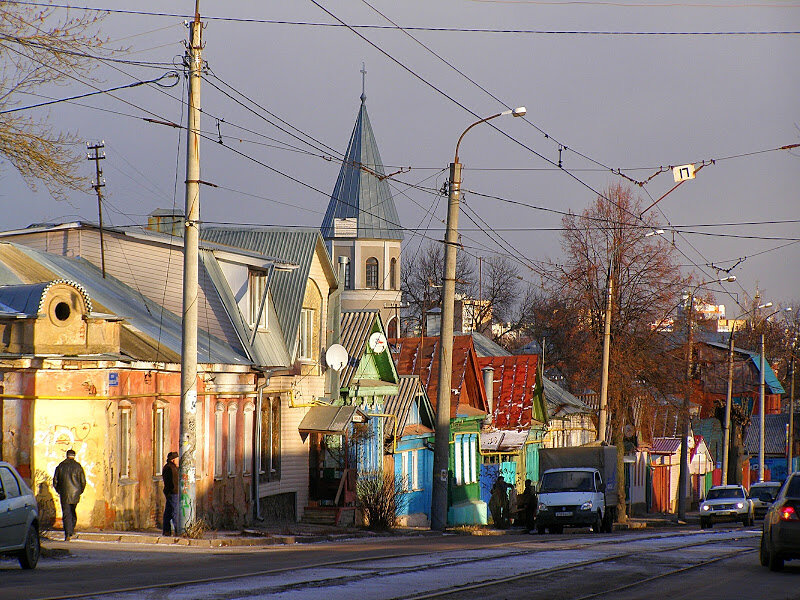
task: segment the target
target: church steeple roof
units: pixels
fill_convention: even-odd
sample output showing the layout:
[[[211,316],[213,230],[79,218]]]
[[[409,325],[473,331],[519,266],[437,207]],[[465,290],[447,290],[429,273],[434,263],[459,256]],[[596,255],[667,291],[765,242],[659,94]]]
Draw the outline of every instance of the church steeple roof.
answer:
[[[360,108],[350,140],[322,225],[321,230],[324,238],[349,237],[399,240],[403,240],[403,234],[388,182],[385,178],[385,173],[366,108],[366,96],[362,89]],[[356,219],[357,227],[356,235],[341,235],[342,228],[337,227],[337,219]]]

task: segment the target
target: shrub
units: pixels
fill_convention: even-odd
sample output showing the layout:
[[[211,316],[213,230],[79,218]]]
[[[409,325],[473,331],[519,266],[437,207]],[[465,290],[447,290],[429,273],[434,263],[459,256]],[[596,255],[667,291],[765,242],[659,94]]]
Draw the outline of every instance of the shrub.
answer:
[[[384,473],[369,475],[360,475],[356,487],[358,502],[366,520],[368,528],[374,530],[384,530],[392,528],[397,523],[397,513],[404,506],[406,499],[402,478],[395,478],[393,474]]]

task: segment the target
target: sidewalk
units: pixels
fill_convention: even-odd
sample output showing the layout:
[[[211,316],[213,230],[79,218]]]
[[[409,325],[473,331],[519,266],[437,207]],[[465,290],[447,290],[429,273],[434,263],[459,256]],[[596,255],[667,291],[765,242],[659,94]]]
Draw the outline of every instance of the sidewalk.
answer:
[[[328,526],[297,523],[247,527],[241,531],[209,531],[201,538],[195,539],[162,535],[157,528],[138,531],[112,531],[108,530],[78,531],[71,539],[81,541],[134,544],[157,544],[163,546],[202,548],[247,547],[263,547],[283,545],[346,541],[350,539],[442,535],[438,532],[422,528],[399,528],[385,532],[375,532],[358,528],[337,528]],[[650,529],[700,525],[698,513],[688,513],[686,522],[680,524],[674,514],[651,514],[629,518],[627,523],[614,525],[614,531]],[[521,529],[496,530],[490,527],[450,528],[447,533],[458,535],[513,535],[523,533]],[[63,542],[63,533],[59,530],[51,530],[42,534],[43,542]]]

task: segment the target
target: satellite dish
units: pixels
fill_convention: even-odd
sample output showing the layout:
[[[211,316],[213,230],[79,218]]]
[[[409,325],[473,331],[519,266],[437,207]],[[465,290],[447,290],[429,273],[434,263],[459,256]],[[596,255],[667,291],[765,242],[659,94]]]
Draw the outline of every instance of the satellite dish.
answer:
[[[326,364],[337,372],[342,370],[348,362],[349,356],[347,350],[340,344],[332,344],[326,351],[325,356]]]
[[[381,332],[375,332],[371,334],[368,340],[368,344],[371,349],[374,353],[379,354],[383,352],[387,349],[387,341],[385,335]]]

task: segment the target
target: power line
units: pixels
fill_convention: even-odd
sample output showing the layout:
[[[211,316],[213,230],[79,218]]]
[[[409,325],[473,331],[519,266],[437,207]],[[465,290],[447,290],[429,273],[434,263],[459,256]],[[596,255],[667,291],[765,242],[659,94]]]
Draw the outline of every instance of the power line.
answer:
[[[662,30],[650,31],[618,30],[539,29],[446,27],[422,26],[405,26],[405,30],[431,32],[528,35],[605,36],[630,36],[635,37],[664,36],[781,36],[800,35],[800,30],[750,30],[694,31],[666,31]],[[395,26],[371,24],[361,24],[347,25],[339,23],[235,17],[228,17],[204,15],[203,20],[227,22],[300,26],[323,28],[346,28],[364,30],[397,30]],[[6,0],[6,4],[13,4],[57,8],[139,16],[149,16],[188,19],[194,16],[189,14],[122,9],[20,1],[21,0]]]

